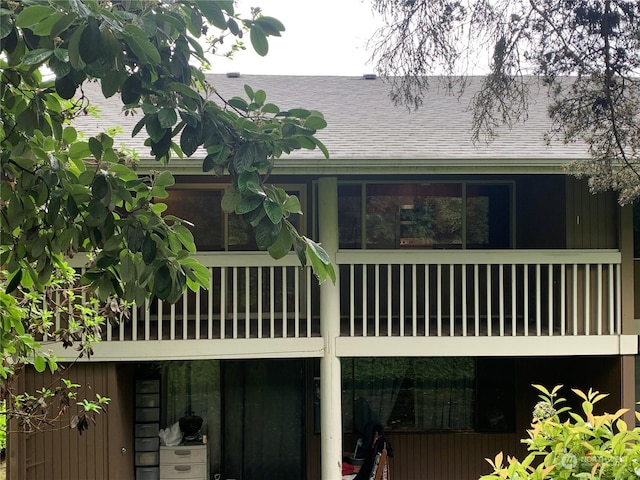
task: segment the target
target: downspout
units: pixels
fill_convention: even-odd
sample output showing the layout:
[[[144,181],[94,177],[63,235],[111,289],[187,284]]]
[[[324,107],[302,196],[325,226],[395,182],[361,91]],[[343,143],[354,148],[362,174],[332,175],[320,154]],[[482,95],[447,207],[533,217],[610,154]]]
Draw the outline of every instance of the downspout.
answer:
[[[319,240],[335,266],[337,279],[335,285],[329,279],[320,286],[320,324],[321,334],[324,341],[324,354],[320,361],[321,469],[321,480],[335,480],[341,478],[342,464],[341,363],[336,354],[336,339],[340,334],[340,320],[339,271],[335,261],[338,248],[338,221],[337,180],[334,176],[330,178],[320,178],[318,186],[318,210]]]

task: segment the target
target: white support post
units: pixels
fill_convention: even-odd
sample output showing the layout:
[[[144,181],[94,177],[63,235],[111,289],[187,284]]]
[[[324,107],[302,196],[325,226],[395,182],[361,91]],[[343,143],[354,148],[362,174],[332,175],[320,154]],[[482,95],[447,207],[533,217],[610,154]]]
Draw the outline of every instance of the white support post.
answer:
[[[336,339],[340,334],[340,294],[338,277],[335,285],[329,279],[320,286],[320,311],[321,333],[324,343],[324,355],[320,360],[321,452],[321,476],[323,480],[333,480],[341,478],[342,458],[341,370],[340,359],[336,355]],[[319,227],[319,240],[334,264],[338,276],[338,266],[335,261],[338,248],[338,223],[337,178],[320,178],[318,189],[318,205],[322,206],[318,211]]]

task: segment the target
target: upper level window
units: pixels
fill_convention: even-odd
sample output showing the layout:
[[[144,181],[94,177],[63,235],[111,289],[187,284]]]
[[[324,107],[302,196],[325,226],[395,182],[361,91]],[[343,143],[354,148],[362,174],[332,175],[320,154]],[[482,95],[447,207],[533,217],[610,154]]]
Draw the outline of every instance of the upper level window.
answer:
[[[181,185],[171,189],[169,197],[163,200],[167,205],[166,214],[174,215],[193,224],[188,226],[193,234],[198,251],[250,251],[257,250],[255,238],[255,231],[238,216],[234,214],[227,215],[222,211],[221,202],[226,186],[222,185],[213,185],[194,184],[190,185]],[[285,187],[288,193],[298,196],[304,210],[304,187],[290,187]],[[301,225],[299,215],[292,215],[289,219],[300,231]]]
[[[462,182],[409,184],[374,183],[343,185],[339,186],[339,231],[341,248],[391,249],[421,248],[459,249],[466,248],[510,248],[512,244],[512,204],[513,188],[511,183],[493,184]]]

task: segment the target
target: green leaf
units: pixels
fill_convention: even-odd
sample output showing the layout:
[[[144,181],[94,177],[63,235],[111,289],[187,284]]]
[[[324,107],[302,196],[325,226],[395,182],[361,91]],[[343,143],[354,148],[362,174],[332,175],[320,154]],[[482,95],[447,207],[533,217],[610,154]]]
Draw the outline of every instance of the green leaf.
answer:
[[[161,109],[158,113],[158,118],[160,125],[164,128],[170,128],[174,126],[177,121],[177,115],[174,109],[166,107]]]
[[[220,7],[216,1],[206,0],[195,0],[196,4],[200,10],[211,24],[218,28],[223,30],[227,28],[227,23],[224,15]]]
[[[185,155],[189,156],[193,155],[202,142],[200,133],[199,129],[188,126],[186,126],[183,130],[181,134],[180,141],[180,146]]]
[[[281,228],[280,232],[278,236],[272,245],[268,247],[268,251],[271,256],[275,259],[279,259],[285,256],[290,252],[293,242],[290,233],[287,228]]]
[[[223,197],[221,201],[221,206],[225,214],[233,213],[242,199],[242,194],[232,187],[225,190]]]
[[[143,30],[133,24],[127,24],[123,30],[125,41],[142,64],[147,64],[151,63],[156,64],[160,63],[160,55],[157,49],[150,41]]]
[[[276,114],[280,112],[280,110],[278,106],[272,103],[267,103],[261,109],[263,113],[267,113]]]
[[[281,205],[269,199],[266,199],[263,205],[268,217],[274,223],[278,223],[282,220],[283,216],[283,209]]]
[[[250,40],[253,47],[256,52],[261,56],[267,55],[268,51],[268,42],[265,33],[258,27],[254,25],[250,31]]]
[[[257,247],[261,250],[266,250],[275,243],[282,229],[282,223],[273,224],[266,216],[257,226],[255,235]]]
[[[261,106],[263,105],[266,100],[267,95],[265,91],[263,90],[257,90],[255,93],[254,102]]]
[[[19,13],[15,20],[16,26],[23,28],[30,27],[39,23],[43,20],[52,15],[55,14],[55,10],[51,6],[38,5],[34,5],[25,8]]]
[[[264,197],[256,195],[249,196],[243,196],[242,198],[236,207],[235,213],[239,214],[243,214],[251,212],[257,208],[264,201]]]
[[[100,79],[102,92],[105,98],[109,98],[119,91],[121,85],[125,79],[123,73],[117,70],[110,70],[105,76]]]
[[[315,130],[323,129],[328,125],[324,118],[316,115],[311,115],[305,120],[304,125],[307,128]]]
[[[22,64],[29,66],[34,65],[38,65],[42,63],[53,55],[53,50],[42,48],[32,50],[23,56],[22,60]]]
[[[9,294],[11,293],[17,288],[21,281],[22,277],[22,269],[18,269],[10,278],[5,290],[6,293]]]
[[[58,22],[60,20],[65,18],[67,16],[65,14],[60,12],[56,12],[39,22],[32,30],[35,35],[42,36],[49,36],[52,29]]]
[[[88,141],[89,148],[92,154],[97,160],[101,160],[103,152],[103,147],[100,141],[98,140],[94,137],[90,137]]]
[[[69,52],[70,63],[75,70],[81,71],[86,66],[80,55],[80,43],[81,37],[85,27],[85,25],[81,25],[75,30],[70,39],[68,48]]]
[[[88,143],[86,142],[76,142],[70,146],[69,151],[69,156],[73,158],[82,159],[88,158],[91,154]]]
[[[46,368],[46,363],[45,359],[41,356],[37,354],[34,358],[33,364],[35,369],[38,373],[43,373]]]
[[[241,173],[238,177],[238,187],[239,191],[243,194],[254,193],[258,195],[265,196],[266,195],[262,187],[259,174],[254,171],[249,172],[245,172]]]
[[[254,99],[255,94],[253,90],[249,85],[245,84],[244,87],[245,92],[250,100],[253,101]]]
[[[312,139],[316,145],[321,151],[327,160],[329,158],[329,154],[328,150],[325,145],[321,141],[314,137],[312,137]]]
[[[156,178],[154,184],[156,186],[160,186],[164,187],[174,185],[175,183],[175,179],[171,171],[167,170],[163,170]]]
[[[261,29],[266,35],[275,36],[281,36],[279,32],[285,31],[285,27],[280,21],[273,17],[263,16],[256,19],[255,22]]]
[[[324,260],[325,255],[328,258],[325,251],[321,247],[310,240],[305,238],[306,244],[307,244],[306,253],[314,272],[317,277],[319,282],[322,283],[328,278],[330,278],[334,284],[336,280],[335,272],[333,266],[330,262],[326,263]]]
[[[68,11],[55,23],[49,33],[50,36],[55,38],[65,31],[74,23],[77,18],[76,14]]]
[[[71,126],[68,126],[64,128],[62,138],[64,143],[66,144],[70,144],[74,142],[77,138],[77,132],[75,128]]]
[[[302,214],[300,202],[298,198],[293,195],[289,195],[285,201],[283,206],[284,210],[290,213]]]
[[[0,39],[6,39],[13,30],[13,22],[11,17],[8,13],[0,12]],[[3,48],[5,44],[3,41]]]

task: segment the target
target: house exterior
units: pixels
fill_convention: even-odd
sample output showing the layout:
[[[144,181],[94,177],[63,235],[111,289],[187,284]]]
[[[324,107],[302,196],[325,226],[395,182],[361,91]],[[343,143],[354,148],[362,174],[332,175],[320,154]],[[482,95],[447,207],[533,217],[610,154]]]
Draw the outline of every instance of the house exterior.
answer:
[[[383,423],[394,451],[390,475],[397,479],[468,480],[490,471],[484,459],[500,452],[519,455],[536,396],[531,384],[556,385],[609,392],[603,409],[634,408],[636,397],[635,359],[639,351],[634,309],[633,215],[631,207],[618,207],[614,193],[591,195],[585,182],[566,175],[565,163],[587,156],[584,145],[545,144],[543,134],[548,127],[545,91],[534,98],[527,123],[502,132],[491,144],[471,143],[469,103],[477,80],[460,96],[443,95],[435,85],[418,112],[393,106],[383,80],[346,77],[212,76],[210,80],[224,97],[242,95],[244,84],[267,91],[268,99],[287,109],[300,106],[323,111],[329,126],[318,135],[332,154],[328,161],[317,151],[300,151],[279,160],[269,180],[300,196],[305,215],[297,219],[300,231],[320,241],[337,268],[338,282],[318,285],[309,268],[301,268],[294,254],[277,261],[254,249],[250,232],[220,209],[220,200],[229,179],[202,173],[201,158],[174,161],[169,167],[178,179],[168,200],[169,212],[193,221],[199,259],[211,272],[210,289],[186,293],[175,306],[152,300],[134,309],[130,322],[108,326],[90,361],[80,360],[68,373],[86,387],[112,398],[108,415],[81,437],[64,429],[10,436],[8,454],[10,479],[159,479],[161,470],[139,432],[143,422],[167,428],[191,412],[204,418],[206,478],[247,480],[267,478],[339,479],[344,455],[355,450],[364,424],[372,420]],[[87,134],[115,124],[129,132],[137,120],[119,116],[119,105],[88,94],[103,109],[100,119],[86,119]],[[24,375],[24,388],[38,388],[43,376]],[[156,408],[158,420],[144,422],[140,409]],[[141,139],[122,139],[145,155]],[[143,158],[140,169],[159,169],[159,165]],[[72,351],[56,353],[71,360]]]

